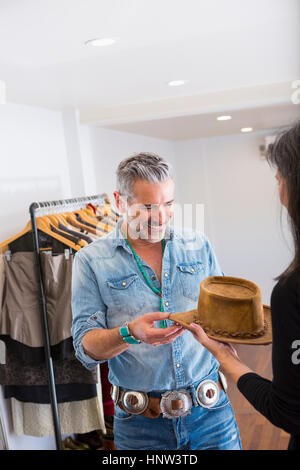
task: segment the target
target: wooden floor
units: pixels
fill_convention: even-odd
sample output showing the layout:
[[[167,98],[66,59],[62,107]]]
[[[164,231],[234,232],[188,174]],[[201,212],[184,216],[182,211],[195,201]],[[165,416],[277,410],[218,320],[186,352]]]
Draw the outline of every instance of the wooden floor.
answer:
[[[239,391],[234,383],[227,379],[228,383],[228,394],[235,413],[236,418],[240,432],[242,443],[243,450],[286,450],[288,445],[289,435],[285,432],[274,426],[255,410]],[[271,349],[273,345],[262,346],[234,345],[241,360],[256,373],[266,378],[272,379]]]

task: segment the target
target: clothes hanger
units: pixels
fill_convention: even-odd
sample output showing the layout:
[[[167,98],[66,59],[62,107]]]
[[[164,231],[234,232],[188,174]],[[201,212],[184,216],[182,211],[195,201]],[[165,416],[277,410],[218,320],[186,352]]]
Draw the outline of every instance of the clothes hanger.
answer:
[[[37,217],[36,220],[37,229],[45,233],[61,242],[66,245],[77,251],[82,247],[76,244],[53,232],[51,230],[50,222],[42,219],[41,217]],[[0,243],[0,252],[5,253],[9,249],[9,245],[26,234],[32,231],[31,222],[30,220],[26,225],[24,229],[8,239]]]
[[[58,224],[59,220],[55,214],[49,214],[51,215],[36,217],[36,221],[37,229],[47,234],[73,249],[77,251],[84,246],[88,244],[85,240],[81,240],[78,244],[71,241],[63,236],[64,232],[59,229]],[[32,231],[31,222],[29,220],[24,229],[8,239],[0,243],[0,253],[5,253],[9,249],[9,245],[13,242],[19,238]],[[61,232],[60,234],[53,232],[51,228],[51,224]]]
[[[51,223],[55,228],[59,228],[58,226],[58,222],[57,218],[55,214],[48,214],[44,216],[42,216],[50,221],[50,225]]]
[[[75,227],[68,222],[66,217],[65,214],[56,214],[55,216],[57,220],[58,224],[58,229],[63,232],[65,231],[63,230],[65,229],[61,228],[61,225],[65,228],[70,230],[75,233],[74,234],[70,234],[68,235],[78,236],[80,239],[81,233],[76,227]],[[83,245],[81,246],[85,246],[89,244],[88,243],[85,239],[81,239],[80,245],[81,244]],[[77,230],[74,229],[76,228]]]
[[[46,216],[36,217],[36,221],[37,229],[38,229],[49,235],[54,238],[66,245],[77,251],[81,248],[81,246],[72,242],[72,241],[63,237],[62,235],[55,233],[51,230],[51,226],[50,221],[43,217],[45,217]]]
[[[106,216],[110,217],[115,221],[117,221],[118,220],[120,216],[119,215],[113,208],[110,204],[106,204],[101,206],[96,206],[96,214],[101,217],[105,217]]]
[[[113,230],[115,228],[111,224],[105,223],[96,219],[89,217],[84,210],[77,210],[79,211],[74,211],[79,214],[82,220],[88,223],[94,224],[96,227],[97,228],[102,229],[107,232],[109,231],[109,232]]]
[[[115,222],[115,219],[113,215],[112,214],[111,210],[104,209],[103,213],[97,213],[97,209],[96,211],[96,215],[92,208],[88,207],[86,209],[82,209],[87,213],[87,215],[94,219],[97,223],[100,222],[106,223]]]
[[[56,232],[53,232],[52,229],[51,225],[55,227],[55,229],[59,231],[59,235],[60,235],[66,240],[71,241],[66,237],[69,236],[73,236],[59,228],[59,221],[56,214],[48,214],[46,215],[41,217],[45,222],[48,226],[52,232],[56,234]],[[80,239],[80,235],[78,233],[79,242],[78,240],[78,245],[80,245],[80,247],[86,246],[88,244],[86,240]]]
[[[1,243],[0,244],[0,252],[4,252],[3,253],[9,249],[9,244],[13,242],[24,235],[32,230],[31,227],[31,222],[29,221],[26,225],[24,229],[5,241]]]
[[[81,217],[81,221],[80,221],[76,218],[75,213],[71,213],[68,217],[68,221],[76,228],[80,230],[83,230],[89,233],[85,233],[88,235],[90,234],[97,239],[101,237],[107,233],[108,231],[103,228],[102,230],[100,226],[99,227],[99,223],[97,220],[97,225],[93,219],[92,221],[84,219],[83,218],[82,214]],[[88,223],[92,223],[93,227],[90,226],[85,224],[85,221],[88,225]],[[78,211],[75,212],[78,213]]]
[[[97,235],[97,231],[91,227],[88,226],[78,221],[74,213],[70,212],[72,213],[65,213],[66,219],[72,226],[76,228],[81,229],[94,234]]]
[[[82,209],[84,212],[92,218],[96,220],[98,220],[95,213],[91,207],[87,207],[84,209]]]

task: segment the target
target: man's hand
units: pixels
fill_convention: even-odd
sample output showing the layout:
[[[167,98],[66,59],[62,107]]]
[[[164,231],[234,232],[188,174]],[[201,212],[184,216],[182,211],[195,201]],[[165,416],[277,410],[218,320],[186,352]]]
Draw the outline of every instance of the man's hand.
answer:
[[[137,339],[149,344],[156,346],[173,342],[176,338],[182,334],[186,330],[182,327],[177,325],[173,325],[167,328],[158,328],[154,327],[154,322],[167,319],[169,316],[169,312],[150,312],[130,322],[128,325],[130,333]]]

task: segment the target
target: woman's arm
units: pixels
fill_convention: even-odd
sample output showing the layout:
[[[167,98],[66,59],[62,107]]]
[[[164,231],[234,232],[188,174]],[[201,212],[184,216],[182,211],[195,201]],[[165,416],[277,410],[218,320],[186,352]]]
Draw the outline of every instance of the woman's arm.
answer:
[[[240,361],[232,345],[210,339],[199,325],[192,324],[194,337],[216,357],[225,373],[233,379],[240,391],[256,410],[266,417],[273,424],[292,434],[300,435],[300,372],[299,365],[292,360],[294,351],[292,347],[296,340],[300,338],[300,303],[299,298],[300,286],[297,277],[293,277],[286,283],[276,285],[272,293],[271,301],[273,340],[272,356],[273,372],[273,380],[271,381],[258,375],[247,366]]]

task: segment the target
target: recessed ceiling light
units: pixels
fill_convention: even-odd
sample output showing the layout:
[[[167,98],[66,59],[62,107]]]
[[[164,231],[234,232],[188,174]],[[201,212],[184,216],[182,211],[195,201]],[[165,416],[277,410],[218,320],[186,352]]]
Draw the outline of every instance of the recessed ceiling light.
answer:
[[[175,87],[177,86],[181,86],[187,83],[189,81],[187,80],[174,80],[167,83],[169,84],[167,85]]]
[[[241,132],[245,133],[253,131],[253,128],[251,127],[244,127],[246,128],[241,128]]]
[[[233,118],[229,115],[220,115],[222,116],[218,116],[217,119],[219,121],[223,121],[230,120]]]
[[[120,38],[96,38],[94,39],[86,40],[85,45],[89,46],[98,47],[102,47],[112,45],[116,43],[119,39]]]

